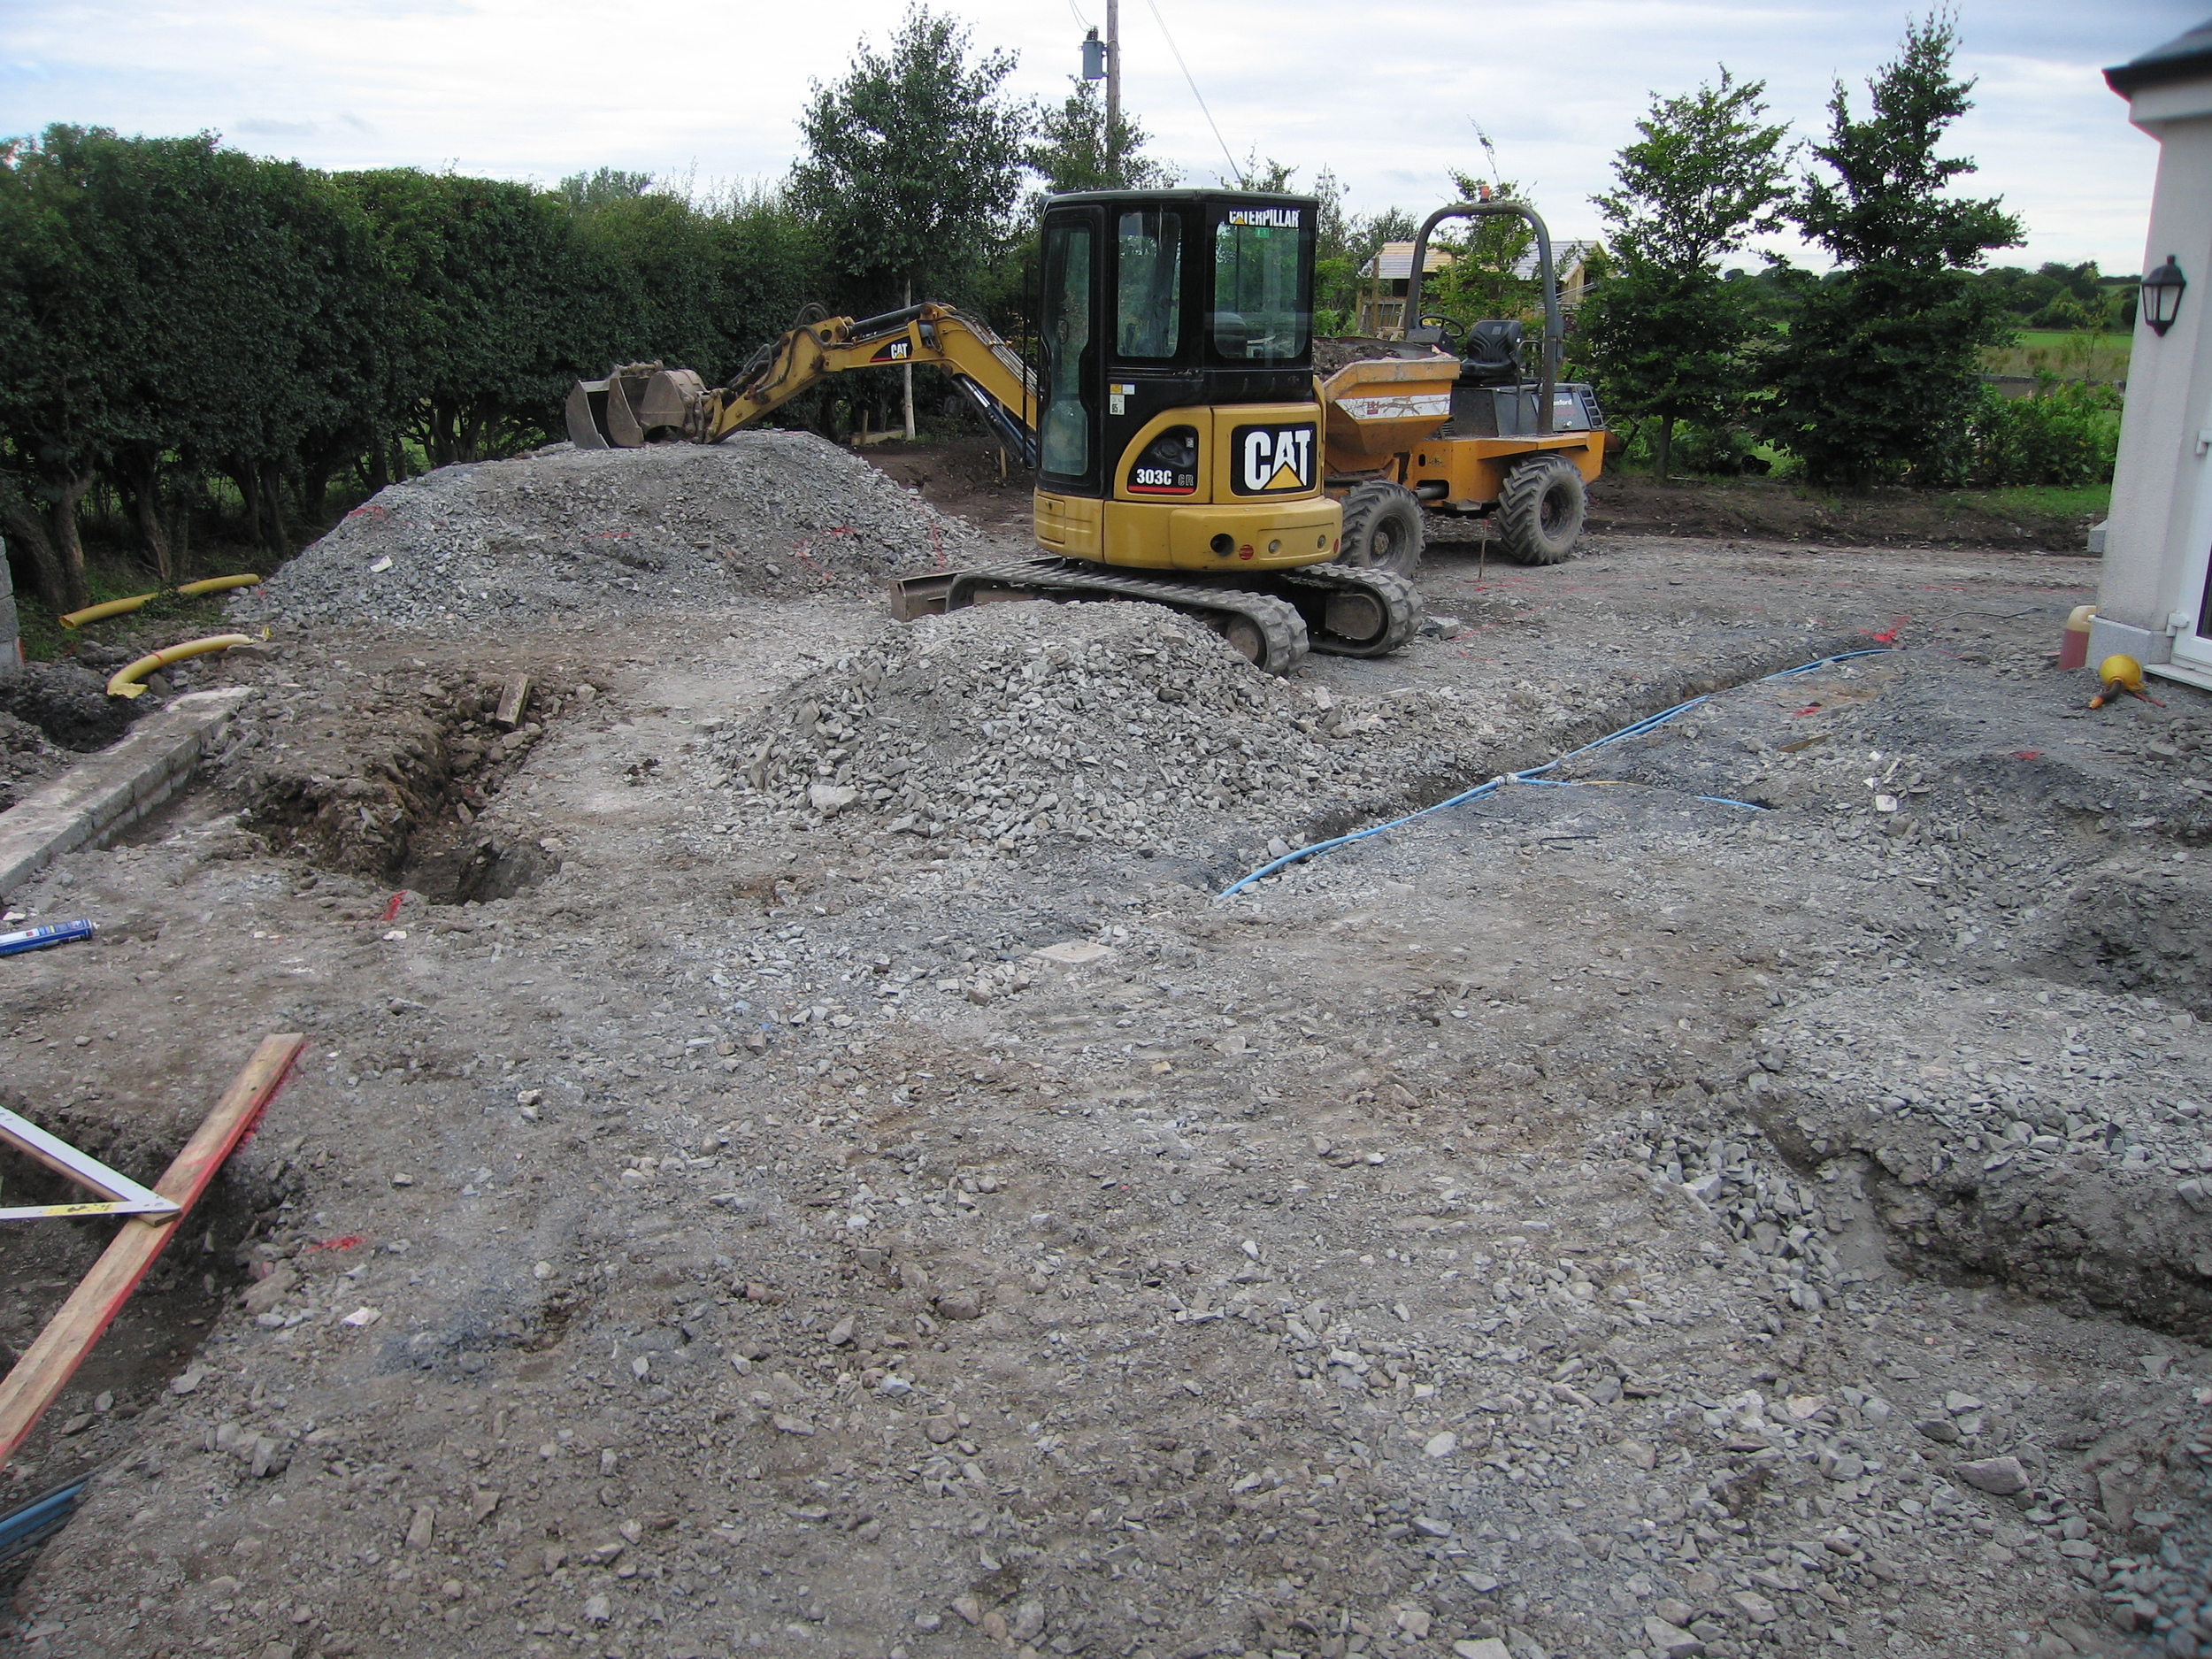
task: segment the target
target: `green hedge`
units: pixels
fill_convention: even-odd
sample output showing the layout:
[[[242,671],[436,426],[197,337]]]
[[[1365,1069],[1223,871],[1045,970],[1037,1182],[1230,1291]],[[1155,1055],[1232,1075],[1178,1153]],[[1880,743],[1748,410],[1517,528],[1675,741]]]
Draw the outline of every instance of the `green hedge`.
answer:
[[[2032,396],[2008,400],[1986,386],[1969,420],[1962,482],[1985,487],[2038,486],[2077,487],[2111,481],[2116,456],[2121,399],[2112,389],[2087,382],[2063,381],[2043,373]]]
[[[77,508],[94,491],[120,506],[150,565],[169,580],[183,577],[190,526],[217,495],[233,504],[238,532],[281,554],[300,516],[319,523],[334,479],[371,488],[424,461],[433,465],[512,453],[557,434],[566,385],[617,362],[662,357],[718,378],[783,327],[818,288],[819,262],[809,228],[772,192],[701,203],[650,189],[649,180],[604,173],[557,189],[410,170],[331,174],[224,148],[212,137],[145,138],[59,125],[34,138],[0,142],[0,519],[19,580],[56,603],[80,603],[86,590]]]

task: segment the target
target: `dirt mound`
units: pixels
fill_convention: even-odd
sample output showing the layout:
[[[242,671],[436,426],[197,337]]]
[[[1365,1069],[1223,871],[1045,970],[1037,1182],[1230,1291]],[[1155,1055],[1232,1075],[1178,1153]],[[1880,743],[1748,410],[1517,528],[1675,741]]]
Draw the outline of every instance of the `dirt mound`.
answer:
[[[1313,342],[1313,364],[1315,372],[1325,377],[1354,362],[1401,357],[1409,355],[1420,356],[1417,350],[1409,351],[1403,342],[1370,336],[1322,336]]]
[[[0,710],[35,727],[60,747],[82,752],[100,749],[121,736],[135,711],[130,701],[108,696],[101,677],[73,663],[44,663],[0,673]]]
[[[0,810],[6,810],[43,780],[63,770],[66,764],[65,753],[52,745],[36,727],[12,714],[0,712]]]
[[[854,456],[807,433],[742,432],[720,446],[670,444],[641,450],[577,451],[565,444],[515,460],[448,467],[383,490],[272,577],[264,595],[234,601],[234,614],[245,618],[443,628],[698,607],[742,597],[874,589],[885,578],[975,556],[979,541],[972,528],[944,517]]]
[[[1451,692],[1405,692],[1356,703],[1261,673],[1207,630],[1158,606],[1126,604],[1021,604],[981,607],[890,629],[870,647],[803,677],[761,715],[724,738],[720,751],[733,783],[787,821],[819,820],[843,813],[874,815],[892,832],[974,843],[1005,852],[1054,836],[1140,847],[1171,846],[1228,820],[1290,835],[1328,807],[1402,785],[1408,772],[1438,761],[1472,724]]]
[[[1863,495],[1828,495],[1798,482],[1756,478],[1679,478],[1663,485],[1647,476],[1609,472],[1591,487],[1587,529],[1597,534],[1735,538],[1841,546],[1953,546],[2083,554],[2093,516],[2039,511],[2013,492],[1882,488]]]

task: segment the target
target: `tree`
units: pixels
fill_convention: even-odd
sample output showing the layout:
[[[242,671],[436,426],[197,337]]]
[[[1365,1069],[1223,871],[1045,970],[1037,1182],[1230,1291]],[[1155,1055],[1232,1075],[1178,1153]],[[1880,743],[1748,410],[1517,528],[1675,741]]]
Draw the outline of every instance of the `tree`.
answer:
[[[103,260],[84,233],[93,218],[83,151],[113,135],[55,126],[36,141],[11,141],[0,153],[0,291],[8,296],[0,316],[0,433],[4,433],[8,478],[0,480],[0,524],[32,555],[42,595],[56,605],[82,605],[88,595],[77,506],[94,484],[121,416],[116,381],[127,366],[134,330],[117,326],[131,311],[127,270]]]
[[[843,299],[858,308],[886,308],[909,296],[957,297],[972,273],[1010,233],[1009,215],[1018,197],[1031,112],[1002,91],[1017,59],[999,50],[970,60],[971,31],[918,4],[910,8],[882,55],[863,41],[845,77],[831,87],[816,82],[801,123],[805,151],[793,169],[789,193],[799,211],[815,220]]]
[[[1769,431],[1801,457],[1812,479],[1859,489],[1902,469],[1932,479],[1966,437],[1966,425],[1977,408],[1980,351],[2010,337],[2009,325],[1989,287],[1970,279],[1992,250],[2018,243],[2022,227],[1997,199],[1970,200],[1950,194],[1951,180],[1977,170],[1970,160],[1936,154],[1943,130],[1971,108],[1972,82],[1957,80],[1951,70],[1957,43],[1955,18],[1940,11],[1908,26],[1900,55],[1869,81],[1870,115],[1855,119],[1841,83],[1833,89],[1829,137],[1812,152],[1832,176],[1809,177],[1790,217],[1839,264],[1827,280],[1794,272],[1787,334],[1779,349]]]
[[[574,211],[590,212],[617,203],[634,200],[647,196],[657,183],[654,174],[602,167],[588,174],[581,173],[564,177],[551,193]]]
[[[1106,110],[1095,82],[1071,77],[1072,91],[1058,108],[1042,111],[1037,118],[1033,139],[1025,151],[1025,165],[1042,180],[1048,194],[1092,189],[1161,188],[1175,182],[1169,168],[1139,155],[1150,135],[1124,111],[1109,134]]]
[[[758,345],[787,330],[803,306],[818,299],[823,286],[822,253],[815,227],[795,211],[781,190],[756,187],[731,194],[715,205],[711,230],[718,257],[722,329],[728,355],[718,372],[731,373]]]
[[[1724,65],[1718,86],[1702,85],[1694,93],[1655,101],[1637,127],[1640,138],[1622,149],[1615,161],[1616,188],[1593,198],[1606,223],[1615,269],[1591,294],[1579,311],[1578,353],[1590,363],[1608,407],[1655,423],[1655,476],[1667,479],[1678,421],[1724,426],[1740,411],[1759,373],[1755,342],[1761,332],[1751,284],[1724,278],[1719,262],[1755,234],[1778,229],[1786,189],[1786,127],[1764,125],[1763,81],[1738,85]]]

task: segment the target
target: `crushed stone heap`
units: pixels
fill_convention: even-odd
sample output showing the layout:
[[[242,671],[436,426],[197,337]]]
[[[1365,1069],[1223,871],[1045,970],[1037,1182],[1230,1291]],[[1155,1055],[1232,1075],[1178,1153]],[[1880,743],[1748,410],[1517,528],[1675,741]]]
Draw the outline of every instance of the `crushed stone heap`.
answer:
[[[450,466],[384,489],[271,577],[265,594],[233,602],[239,618],[440,628],[698,607],[747,597],[872,591],[887,578],[978,557],[983,544],[972,526],[947,518],[855,456],[808,433],[741,432],[721,445],[669,444],[633,450],[580,451],[563,444],[516,459]]]
[[[787,825],[872,814],[887,832],[959,841],[1008,853],[1049,836],[1171,849],[1232,821],[1257,837],[1293,831],[1329,805],[1396,793],[1412,771],[1449,760],[1453,741],[1479,729],[1450,691],[1409,691],[1356,702],[1260,672],[1208,630],[1163,608],[1147,604],[1018,603],[983,606],[890,627],[870,646],[801,677],[761,715],[731,729],[718,745],[722,766],[745,803]]]

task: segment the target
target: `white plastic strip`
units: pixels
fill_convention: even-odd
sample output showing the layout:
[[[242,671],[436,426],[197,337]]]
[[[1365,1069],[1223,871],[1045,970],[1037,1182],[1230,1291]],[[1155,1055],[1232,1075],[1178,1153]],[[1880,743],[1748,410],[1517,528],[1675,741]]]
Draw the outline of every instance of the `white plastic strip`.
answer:
[[[13,1112],[0,1107],[0,1138],[50,1168],[104,1195],[109,1202],[96,1204],[65,1204],[0,1209],[0,1220],[27,1219],[59,1215],[111,1214],[163,1216],[178,1214],[180,1206],[135,1182]]]

